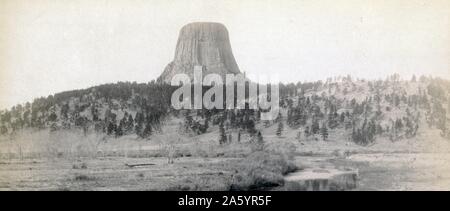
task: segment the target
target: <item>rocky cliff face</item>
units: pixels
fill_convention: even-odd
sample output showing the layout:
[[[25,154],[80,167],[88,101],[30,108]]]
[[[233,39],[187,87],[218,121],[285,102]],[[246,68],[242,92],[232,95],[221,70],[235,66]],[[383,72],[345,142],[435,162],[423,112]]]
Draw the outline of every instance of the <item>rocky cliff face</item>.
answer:
[[[174,60],[168,64],[158,81],[169,83],[175,74],[183,73],[189,75],[192,80],[195,66],[203,66],[203,75],[211,73],[215,73],[221,75],[225,81],[225,74],[235,74],[240,73],[239,69],[232,52],[227,29],[221,23],[209,23],[199,22],[197,23],[191,23],[183,27],[180,32],[176,48]]]

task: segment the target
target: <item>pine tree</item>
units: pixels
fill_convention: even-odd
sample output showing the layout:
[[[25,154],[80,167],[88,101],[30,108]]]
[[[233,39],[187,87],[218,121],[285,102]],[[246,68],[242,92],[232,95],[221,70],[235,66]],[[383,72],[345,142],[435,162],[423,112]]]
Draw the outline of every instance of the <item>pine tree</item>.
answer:
[[[296,138],[299,142],[301,140],[302,132],[301,130],[298,130],[296,137]]]
[[[405,124],[406,130],[405,135],[408,137],[412,137],[414,133],[415,128],[413,124],[413,123],[410,118],[407,117],[406,119],[406,123]]]
[[[376,129],[376,125],[374,120],[372,119],[369,123],[366,134],[367,134],[368,138],[367,139],[368,143],[371,142],[373,142],[375,139]]]
[[[401,131],[403,128],[403,123],[401,119],[396,119],[395,124],[395,128],[397,131]]]
[[[117,127],[115,123],[111,122],[108,122],[107,129],[107,135],[112,135],[114,132],[115,134],[116,128]]]
[[[64,104],[61,108],[61,111],[60,112],[63,119],[67,119],[68,118],[69,106],[68,104]]]
[[[193,120],[192,116],[189,115],[189,113],[186,113],[185,118],[185,132],[188,133],[192,128],[193,124]]]
[[[238,143],[240,143],[241,139],[241,132],[239,129],[237,139]]]
[[[351,140],[355,143],[357,143],[358,142],[357,133],[355,128],[355,126],[352,130]]]
[[[178,127],[177,132],[178,134],[182,134],[186,131],[184,131],[184,127],[182,123],[180,121]]]
[[[255,123],[253,120],[249,119],[248,121],[247,119],[246,125],[247,131],[251,136],[255,135],[257,131],[256,132]]]
[[[52,112],[49,116],[47,120],[47,121],[51,122],[55,122],[57,120],[57,116],[55,112]]]
[[[4,135],[8,133],[8,128],[4,125],[3,124],[0,128],[0,135]]]
[[[152,132],[152,127],[150,122],[148,120],[145,125],[145,127],[143,131],[140,136],[142,138],[148,139],[152,134],[153,130]]]
[[[201,134],[206,133],[209,126],[208,119],[205,119],[204,124],[202,124],[198,123],[197,128],[198,126],[198,134]]]
[[[323,122],[322,127],[320,130],[321,135],[323,140],[326,141],[328,137],[329,133],[328,135],[328,130],[326,124],[324,123]]]
[[[313,133],[314,135],[319,133],[320,129],[320,126],[318,120],[315,118],[313,121],[311,128],[312,135]]]
[[[345,114],[343,111],[340,116],[340,122],[342,125],[345,121]]]
[[[382,128],[381,124],[378,123],[376,127],[376,133],[377,135],[381,135],[384,131],[383,130],[383,126]]]
[[[126,131],[127,133],[131,133],[133,131],[134,127],[134,120],[132,116],[133,115],[129,115],[127,120],[126,123]]]
[[[281,120],[278,124],[277,131],[276,130],[276,134],[279,138],[282,134],[282,132],[284,128],[283,122]]]
[[[121,136],[125,134],[127,130],[127,117],[125,114],[124,116],[120,121],[116,131],[116,135],[117,137]]]
[[[450,112],[450,95],[447,100],[447,110],[445,111]]]
[[[91,105],[91,110],[92,120],[95,121],[99,121],[98,112],[97,108],[96,108],[94,104],[92,107]]]
[[[236,120],[236,115],[234,110],[230,110],[229,112],[230,122],[232,127],[235,128],[237,127]]]
[[[276,116],[275,122],[278,122],[282,121],[283,117],[281,113],[278,113],[277,118]]]
[[[205,120],[204,125],[205,131],[206,133],[206,131],[209,127],[209,122],[210,120],[208,116]]]
[[[142,113],[138,112],[136,115],[135,120],[136,125],[135,126],[135,131],[138,136],[141,136],[144,129],[144,115]]]
[[[122,120],[116,128],[115,131],[115,136],[118,137],[122,136],[123,134],[123,129],[124,125]]]
[[[257,136],[257,141],[259,144],[263,144],[264,142],[263,137],[260,131],[258,131]]]
[[[306,126],[304,131],[305,137],[309,137],[311,135],[311,131],[309,126]]]
[[[227,137],[226,137],[224,125],[222,120],[219,126],[219,144],[221,145],[226,143],[226,141]]]

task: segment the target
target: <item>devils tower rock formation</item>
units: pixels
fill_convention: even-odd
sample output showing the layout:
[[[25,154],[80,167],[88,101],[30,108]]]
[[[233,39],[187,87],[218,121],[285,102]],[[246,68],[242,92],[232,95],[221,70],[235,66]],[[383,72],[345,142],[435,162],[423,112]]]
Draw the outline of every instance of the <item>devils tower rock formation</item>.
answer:
[[[169,83],[174,75],[182,73],[187,74],[192,80],[194,71],[194,66],[203,66],[203,77],[207,74],[214,73],[221,75],[223,80],[225,81],[225,74],[235,74],[240,73],[239,69],[232,52],[227,29],[220,23],[199,22],[197,23],[191,23],[183,27],[180,32],[176,48],[174,60],[166,66],[164,71],[159,78],[158,81]]]

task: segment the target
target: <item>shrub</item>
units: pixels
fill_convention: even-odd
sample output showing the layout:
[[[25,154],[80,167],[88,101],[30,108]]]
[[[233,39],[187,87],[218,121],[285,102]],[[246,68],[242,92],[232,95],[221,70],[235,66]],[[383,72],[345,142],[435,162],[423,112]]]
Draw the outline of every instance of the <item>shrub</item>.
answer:
[[[82,163],[80,164],[73,164],[72,168],[75,169],[87,169],[87,164],[86,163]]]
[[[283,176],[287,174],[296,170],[297,168],[293,163],[287,160],[287,157],[279,153],[270,152],[264,151],[258,151],[251,154],[243,160],[242,165],[237,171],[237,174],[234,175],[230,187],[231,190],[263,190],[282,185],[284,184],[284,180]]]
[[[95,180],[95,177],[92,177],[87,175],[81,174],[77,174],[79,175],[76,175],[74,179],[77,181],[90,181]]]

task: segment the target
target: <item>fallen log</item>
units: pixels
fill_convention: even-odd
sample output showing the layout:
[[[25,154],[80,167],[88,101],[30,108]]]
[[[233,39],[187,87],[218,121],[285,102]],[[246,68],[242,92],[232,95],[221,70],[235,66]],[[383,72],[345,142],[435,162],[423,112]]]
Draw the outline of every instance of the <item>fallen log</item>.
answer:
[[[143,163],[139,164],[126,164],[124,165],[131,168],[135,167],[144,166],[148,166],[155,165],[157,164],[149,163]]]

